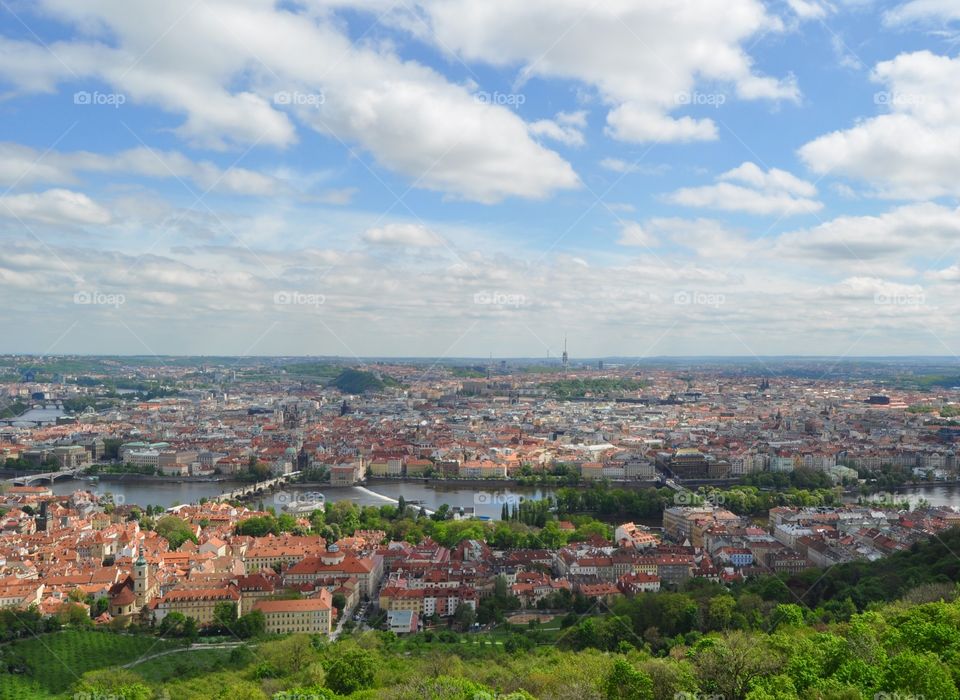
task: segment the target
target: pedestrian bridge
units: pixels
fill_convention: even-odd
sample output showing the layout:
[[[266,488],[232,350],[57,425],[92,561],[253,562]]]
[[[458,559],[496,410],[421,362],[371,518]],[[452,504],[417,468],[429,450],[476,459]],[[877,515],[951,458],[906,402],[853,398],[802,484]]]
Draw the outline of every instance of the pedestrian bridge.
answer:
[[[271,490],[275,487],[287,483],[297,477],[302,472],[296,471],[271,479],[247,485],[228,492],[223,493],[217,496],[215,500],[225,501],[232,500],[239,500],[251,496],[267,492]]]
[[[48,482],[52,485],[56,479],[65,478],[74,478],[85,471],[85,467],[61,470],[46,473],[28,474],[7,480],[7,483],[16,486],[28,486],[40,483]]]

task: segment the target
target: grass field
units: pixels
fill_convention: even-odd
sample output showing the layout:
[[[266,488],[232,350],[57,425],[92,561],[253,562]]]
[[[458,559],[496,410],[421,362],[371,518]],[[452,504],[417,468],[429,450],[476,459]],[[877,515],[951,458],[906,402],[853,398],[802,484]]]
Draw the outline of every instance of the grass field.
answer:
[[[142,656],[179,646],[183,643],[155,638],[113,634],[104,632],[68,630],[11,643],[0,648],[0,664],[8,673],[0,673],[0,698],[13,700],[56,697],[65,692],[87,671],[126,664]]]
[[[250,663],[253,653],[243,647],[233,649],[197,649],[169,654],[137,664],[130,669],[152,684],[165,683],[174,680],[185,680],[201,675],[219,671],[240,669]]]

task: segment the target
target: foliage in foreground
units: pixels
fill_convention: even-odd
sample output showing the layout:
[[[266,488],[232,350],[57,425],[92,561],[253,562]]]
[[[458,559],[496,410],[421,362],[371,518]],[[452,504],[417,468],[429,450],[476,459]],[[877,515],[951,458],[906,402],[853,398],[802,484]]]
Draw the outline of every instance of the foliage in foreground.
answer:
[[[711,633],[674,645],[660,655],[641,637],[624,638],[612,652],[589,647],[580,651],[549,646],[530,647],[525,653],[512,653],[483,635],[454,636],[450,642],[424,643],[423,638],[399,639],[390,633],[371,632],[333,643],[306,634],[262,641],[241,648],[175,652],[118,669],[114,665],[158,651],[145,647],[158,639],[100,632],[62,632],[13,642],[3,648],[0,698],[67,698],[75,693],[138,700],[166,697],[181,699],[284,700],[295,698],[374,700],[510,698],[514,700],[671,700],[677,697],[721,696],[726,700],[865,700],[876,697],[923,697],[930,700],[960,700],[960,601],[915,603],[904,600],[853,615],[847,622],[810,625],[801,610],[787,608],[774,629]]]

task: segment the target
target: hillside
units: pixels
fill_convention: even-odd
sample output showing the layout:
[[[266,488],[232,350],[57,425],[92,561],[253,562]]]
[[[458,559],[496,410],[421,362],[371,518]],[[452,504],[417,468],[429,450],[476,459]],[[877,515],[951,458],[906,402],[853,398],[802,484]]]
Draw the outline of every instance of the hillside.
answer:
[[[380,391],[388,385],[388,382],[383,380],[373,373],[365,371],[353,369],[346,369],[341,372],[334,378],[331,384],[343,392],[349,394],[359,394]]]

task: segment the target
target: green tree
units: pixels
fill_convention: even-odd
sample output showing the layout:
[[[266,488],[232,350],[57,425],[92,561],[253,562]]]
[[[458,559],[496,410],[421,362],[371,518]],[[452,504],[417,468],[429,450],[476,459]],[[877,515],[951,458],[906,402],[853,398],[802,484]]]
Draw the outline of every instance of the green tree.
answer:
[[[337,609],[338,613],[342,613],[346,605],[346,598],[344,594],[340,593],[337,593],[332,596],[332,601],[333,607]]]
[[[167,515],[158,520],[154,528],[156,532],[167,540],[172,550],[176,550],[188,539],[196,543],[197,538],[191,525],[185,521],[173,515]]]
[[[266,629],[265,616],[260,610],[254,610],[239,617],[236,622],[233,629],[235,635],[242,639],[246,639],[264,634]]]
[[[614,661],[613,666],[603,682],[603,690],[607,700],[653,700],[653,683],[651,678],[645,673],[637,669],[624,659],[619,658]]]
[[[119,698],[126,700],[151,700],[154,695],[151,689],[140,676],[128,670],[115,668],[91,671],[84,674],[74,686],[74,697]]]
[[[883,677],[883,690],[905,696],[928,698],[936,698],[940,700],[958,700],[958,690],[948,670],[933,653],[917,653],[908,651],[890,659]]]
[[[213,626],[224,632],[231,632],[233,629],[238,617],[237,612],[237,604],[227,601],[223,601],[215,604],[213,614]]]
[[[706,638],[699,643],[694,654],[694,662],[704,690],[721,694],[727,700],[744,700],[755,679],[776,673],[782,664],[780,658],[763,638],[736,632],[721,638]]]
[[[369,651],[359,648],[347,648],[339,650],[329,658],[326,668],[326,683],[329,688],[342,695],[348,695],[356,691],[372,687],[374,679],[375,659]]]
[[[466,631],[473,625],[477,618],[476,614],[472,606],[466,603],[460,602],[457,607],[452,618],[454,626],[461,631]]]

